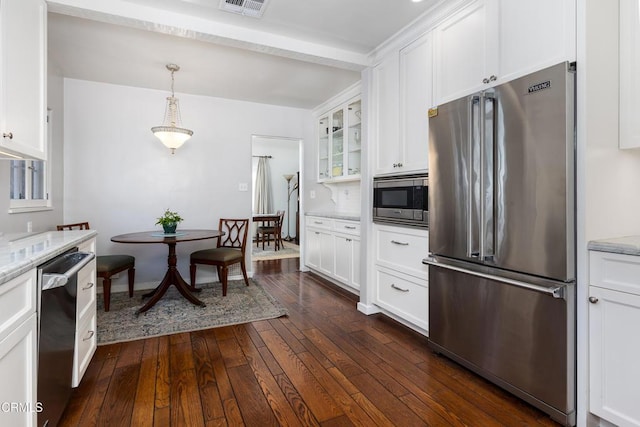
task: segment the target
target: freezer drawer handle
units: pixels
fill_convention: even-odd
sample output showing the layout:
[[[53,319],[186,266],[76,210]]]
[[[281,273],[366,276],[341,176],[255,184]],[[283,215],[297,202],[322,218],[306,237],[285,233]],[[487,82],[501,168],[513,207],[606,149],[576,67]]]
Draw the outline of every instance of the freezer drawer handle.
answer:
[[[391,243],[402,246],[407,246],[410,244],[407,242],[400,242],[395,240],[391,240]]]
[[[593,297],[589,297],[589,302],[593,304],[597,303],[599,301],[598,298],[591,296]]]
[[[471,275],[509,284],[519,287],[547,294],[559,299],[565,299],[565,287],[564,285],[552,287],[546,287],[498,276],[487,274],[480,272],[474,271],[459,267],[441,263],[435,259],[427,256],[422,262],[425,264],[460,272]]]
[[[394,284],[391,284],[391,286],[392,288],[401,292],[409,292],[409,289],[404,289],[399,287]]]

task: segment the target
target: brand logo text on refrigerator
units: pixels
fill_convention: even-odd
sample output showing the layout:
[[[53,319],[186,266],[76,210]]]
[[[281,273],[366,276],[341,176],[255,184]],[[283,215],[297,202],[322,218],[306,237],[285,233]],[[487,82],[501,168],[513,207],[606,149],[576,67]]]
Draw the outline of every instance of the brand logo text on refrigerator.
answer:
[[[547,89],[551,87],[551,83],[550,80],[544,82],[533,85],[528,88],[528,93],[532,93],[537,92],[541,90]]]

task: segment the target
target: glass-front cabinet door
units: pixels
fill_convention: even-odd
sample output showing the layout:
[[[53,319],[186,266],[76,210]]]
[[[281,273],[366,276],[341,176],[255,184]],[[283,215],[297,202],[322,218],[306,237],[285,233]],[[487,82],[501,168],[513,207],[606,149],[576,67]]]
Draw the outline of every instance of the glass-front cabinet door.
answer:
[[[318,136],[318,180],[321,181],[326,180],[330,178],[329,169],[329,137],[330,125],[329,116],[324,116],[319,119]]]
[[[333,112],[331,116],[332,117],[331,150],[331,178],[343,177],[344,153],[345,137],[343,128],[344,122],[344,109],[340,109]]]
[[[361,102],[359,98],[350,101],[327,113],[320,116],[318,120],[318,181],[328,181],[346,179],[359,179],[361,172]]]
[[[348,167],[346,175],[351,176],[360,176],[361,172],[361,132],[362,128],[361,121],[361,100],[359,99],[349,104],[347,108],[348,138],[347,137],[348,144],[346,152],[347,163]]]

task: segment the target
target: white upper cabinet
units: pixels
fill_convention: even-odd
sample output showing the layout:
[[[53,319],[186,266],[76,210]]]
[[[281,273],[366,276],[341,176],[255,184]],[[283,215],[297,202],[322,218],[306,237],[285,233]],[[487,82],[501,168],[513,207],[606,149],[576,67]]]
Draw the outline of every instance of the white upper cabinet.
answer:
[[[637,78],[640,74],[640,53],[637,48],[640,44],[640,6],[637,1],[623,0],[619,4],[619,16],[620,20],[619,35],[620,50],[619,67],[620,78],[619,93],[620,114],[619,123],[619,145],[620,149],[640,148],[640,111],[640,82]]]
[[[432,36],[429,32],[406,46],[387,55],[373,70],[375,141],[375,174],[402,173],[427,170],[428,164],[428,109],[432,103]]]
[[[418,39],[400,51],[400,136],[403,168],[413,170],[426,170],[428,166],[428,139],[429,135],[428,122],[428,110],[433,103],[432,90],[433,79],[432,54],[433,43],[431,34],[427,34]]]
[[[376,174],[392,172],[397,168],[400,161],[399,141],[398,137],[399,107],[399,56],[395,51],[373,68],[373,85],[375,98],[373,104],[373,120],[375,124],[375,166],[374,170]]]
[[[490,78],[497,79],[497,72],[492,74],[492,65],[496,63],[498,42],[496,27],[491,28],[490,16],[498,14],[490,8],[495,5],[495,0],[479,1],[473,3],[464,9],[456,13],[435,28],[435,54],[434,87],[436,103],[454,99],[481,89],[489,83]]]
[[[328,181],[351,180],[359,179],[361,174],[362,128],[361,118],[362,112],[360,97],[356,97],[344,103],[327,113],[321,115],[318,119],[318,181]]]
[[[518,77],[560,62],[575,60],[575,0],[478,0],[451,16],[435,28],[435,103],[440,104]]]
[[[0,157],[16,156],[37,159],[46,159],[46,26],[47,15],[45,0],[0,0],[0,131],[2,135],[0,142]]]

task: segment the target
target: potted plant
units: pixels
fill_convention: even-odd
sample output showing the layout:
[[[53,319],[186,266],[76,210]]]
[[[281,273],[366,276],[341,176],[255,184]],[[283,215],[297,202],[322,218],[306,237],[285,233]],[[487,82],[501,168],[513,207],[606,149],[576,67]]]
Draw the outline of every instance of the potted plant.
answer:
[[[177,212],[173,212],[167,209],[163,215],[157,220],[156,224],[161,224],[163,228],[165,234],[172,234],[176,233],[176,229],[179,222],[183,221],[183,219]]]

